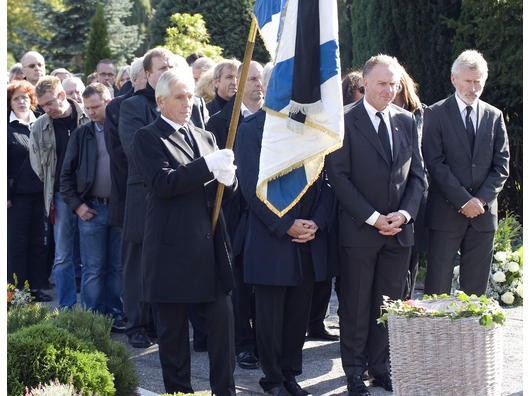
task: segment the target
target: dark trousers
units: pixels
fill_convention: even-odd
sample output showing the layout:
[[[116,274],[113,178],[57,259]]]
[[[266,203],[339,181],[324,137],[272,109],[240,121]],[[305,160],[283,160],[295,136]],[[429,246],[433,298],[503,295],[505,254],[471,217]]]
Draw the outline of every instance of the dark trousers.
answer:
[[[142,244],[122,240],[121,247],[121,256],[123,264],[123,274],[122,278],[123,282],[122,291],[123,308],[127,318],[127,325],[126,334],[131,335],[139,331],[145,331],[148,333],[154,333],[154,319],[151,310],[150,304],[145,302],[142,294],[143,288],[143,282],[141,270],[141,266]]]
[[[232,294],[232,298],[234,309],[235,335],[235,344],[236,354],[246,351],[256,353],[255,330],[255,315],[253,290],[252,286],[244,283],[243,278],[243,267],[242,256],[240,255],[235,258],[234,275],[236,286]]]
[[[256,315],[256,341],[262,370],[265,376],[260,382],[265,391],[282,384],[286,379],[290,379],[302,373],[302,351],[305,339],[305,334],[310,312],[311,296],[314,283],[314,276],[311,257],[309,253],[302,252],[303,283],[297,286],[281,286],[255,285]]]
[[[401,299],[404,288],[406,275],[409,265],[410,248],[400,246],[395,237],[388,237],[377,246],[349,247],[342,246],[339,251],[340,261],[339,315],[341,359],[344,371],[347,377],[362,375],[367,363],[371,374],[378,376],[389,372],[389,360],[388,331],[385,326],[377,324],[376,320],[380,315],[380,307],[382,303],[382,296],[386,295],[393,299]]]
[[[34,194],[17,194],[12,199],[12,206],[7,211],[7,266],[8,282],[14,283],[13,274],[17,274],[18,288],[24,288],[24,282],[28,280],[30,289],[49,289],[48,278],[50,274],[50,261],[49,246],[50,234],[45,215],[43,197],[41,192]]]
[[[166,393],[192,393],[189,334],[188,317],[188,304],[168,303],[156,303],[157,327],[159,354]],[[210,382],[212,393],[219,396],[235,394],[235,387],[233,375],[235,367],[234,339],[232,302],[229,295],[221,294],[215,301],[207,303],[197,303],[193,305],[201,316],[205,318],[208,331],[208,354],[210,365]]]
[[[493,255],[493,249],[494,231],[480,232],[470,226],[457,232],[451,232],[435,230],[430,230],[427,272],[425,283],[425,294],[432,294],[450,293],[456,256],[459,249],[461,254],[460,261],[460,289],[469,295],[473,294],[480,295],[485,294]]]
[[[328,311],[328,307],[331,295],[332,287],[332,279],[314,283],[308,328],[308,332],[313,333],[320,333],[326,330],[325,328],[324,321]]]

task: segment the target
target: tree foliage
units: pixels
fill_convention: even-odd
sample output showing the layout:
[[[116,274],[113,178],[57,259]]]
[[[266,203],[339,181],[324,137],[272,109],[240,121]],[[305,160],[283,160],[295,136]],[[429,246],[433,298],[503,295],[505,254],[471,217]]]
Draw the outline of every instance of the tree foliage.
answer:
[[[104,17],[103,5],[101,3],[97,3],[96,7],[96,11],[91,21],[90,30],[84,65],[84,71],[85,75],[88,75],[96,70],[97,63],[102,59],[110,58],[111,54],[109,46],[109,37],[107,27],[107,23]]]
[[[177,13],[201,14],[205,21],[207,29],[211,36],[211,44],[223,48],[224,57],[235,57],[239,59],[243,58],[250,25],[254,0],[243,0],[236,2],[229,0],[184,0],[177,2],[173,0],[160,0],[150,24],[151,42],[150,46],[163,45],[167,27],[170,25],[170,16]],[[269,56],[265,49],[261,39],[258,34],[253,58],[264,63],[269,60]]]
[[[130,16],[126,20],[126,25],[133,25],[138,27],[138,31],[140,39],[139,45],[134,55],[138,57],[142,56],[149,48],[149,34],[148,27],[152,12],[150,0],[133,0],[133,4]]]
[[[203,18],[200,14],[191,15],[187,13],[176,13],[170,17],[171,26],[167,28],[165,43],[165,47],[177,54],[185,57],[194,52],[201,52],[201,53],[217,62],[222,59],[222,48],[215,46],[209,44],[209,38]]]
[[[104,7],[104,17],[107,23],[109,40],[108,44],[113,59],[117,65],[126,63],[134,58],[135,52],[140,45],[144,38],[137,25],[129,25],[125,23],[132,14],[133,0],[106,0]]]

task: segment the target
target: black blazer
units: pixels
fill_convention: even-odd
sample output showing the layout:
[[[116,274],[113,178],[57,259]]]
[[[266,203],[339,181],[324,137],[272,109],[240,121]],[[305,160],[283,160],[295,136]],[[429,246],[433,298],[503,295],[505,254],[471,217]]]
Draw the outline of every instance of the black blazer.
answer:
[[[122,102],[132,96],[132,91],[131,93],[116,97],[109,102],[105,110],[104,134],[105,138],[105,142],[110,159],[111,193],[109,202],[108,213],[108,223],[122,229],[124,216],[126,191],[127,187],[128,167],[127,158],[122,147],[118,130],[120,111]]]
[[[142,243],[143,235],[145,212],[145,188],[143,184],[143,180],[138,171],[133,156],[133,140],[135,135],[138,130],[154,121],[159,115],[158,108],[154,96],[154,90],[148,84],[145,89],[138,91],[131,97],[123,101],[120,110],[119,126],[118,126],[120,141],[128,162],[128,172],[124,222],[122,238],[127,242]]]
[[[503,116],[501,111],[485,102],[478,100],[478,120],[474,148],[472,152],[467,138],[463,121],[460,115],[456,99],[453,95],[425,109],[424,117],[423,152],[427,169],[431,180],[428,195],[426,211],[427,224],[430,228],[448,231],[460,229],[470,224],[480,231],[491,231],[497,228],[497,196],[502,189],[509,174],[509,142]],[[487,204],[485,213],[470,220],[457,211],[473,196],[483,199]]]
[[[135,162],[139,173],[147,188],[145,226],[143,242],[141,271],[144,284],[144,296],[148,302],[192,303],[213,301],[219,291],[227,292],[233,287],[230,248],[222,214],[214,236],[211,227],[211,214],[216,194],[217,184],[212,173],[209,171],[203,156],[218,149],[214,137],[210,132],[188,125],[190,131],[197,145],[201,157],[193,160],[193,152],[184,141],[184,137],[159,116],[155,121],[137,132],[133,144]],[[236,188],[237,180],[231,188]]]
[[[393,142],[393,160],[390,164],[384,154],[383,148],[366,110],[362,100],[345,110],[345,131],[343,147],[329,156],[329,178],[339,203],[339,237],[341,246],[369,246],[388,237],[379,234],[378,229],[364,222],[376,211],[384,215],[401,209],[406,211],[413,217],[409,223],[402,226],[402,231],[395,236],[402,246],[413,246],[413,221],[416,216],[426,186],[416,124],[412,114],[392,104],[390,106],[389,111]]]

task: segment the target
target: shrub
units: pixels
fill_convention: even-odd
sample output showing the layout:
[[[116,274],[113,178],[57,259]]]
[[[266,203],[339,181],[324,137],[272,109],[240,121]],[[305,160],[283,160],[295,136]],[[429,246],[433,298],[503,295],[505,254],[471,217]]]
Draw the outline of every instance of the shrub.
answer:
[[[94,392],[101,396],[115,394],[113,378],[107,367],[107,358],[102,352],[96,351],[94,346],[77,338],[66,330],[59,328],[48,322],[43,322],[19,330],[8,335],[7,345],[8,357],[7,361],[8,371],[8,394],[15,396],[24,394],[25,386],[36,386],[40,383],[56,378],[61,382],[67,383],[72,375],[74,386],[78,389],[82,389],[87,392]]]
[[[58,327],[65,329],[71,334],[86,342],[93,344],[96,349],[104,353],[108,357],[107,366],[114,377],[114,383],[116,390],[116,396],[130,396],[135,394],[139,383],[135,368],[127,349],[123,344],[112,340],[110,333],[113,320],[102,315],[76,308],[69,311],[60,311],[57,316],[51,319],[52,323]]]
[[[54,313],[50,311],[48,307],[42,304],[32,304],[27,306],[14,306],[10,307],[7,313],[7,333],[12,333],[24,327],[28,327],[34,324],[36,324],[50,318]]]

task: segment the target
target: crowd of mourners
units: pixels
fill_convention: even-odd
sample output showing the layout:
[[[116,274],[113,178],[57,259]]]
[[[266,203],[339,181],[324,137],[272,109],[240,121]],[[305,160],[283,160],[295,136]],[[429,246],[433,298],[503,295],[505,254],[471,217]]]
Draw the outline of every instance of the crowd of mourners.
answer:
[[[256,195],[262,137],[268,110],[263,102],[274,65],[250,61],[246,75],[234,148],[225,148],[243,64],[234,58],[215,61],[195,52],[186,59],[158,46],[118,69],[111,59],[102,59],[90,76],[76,75],[61,67],[46,74],[45,58],[36,51],[27,52],[9,72],[7,88],[7,153],[8,283],[28,281],[34,301],[52,301],[48,289],[55,288],[60,309],[79,307],[112,317],[112,331],[125,333],[132,348],[147,348],[157,343],[166,392],[193,392],[190,376],[190,348],[209,355],[211,392],[216,395],[235,395],[234,367],[264,372],[259,382],[265,393],[280,396],[310,394],[295,381],[302,372],[302,350],[306,337],[340,343],[341,358],[350,396],[368,396],[372,385],[392,391],[387,328],[377,323],[384,294],[392,299],[413,298],[419,255],[428,258],[424,293],[450,293],[456,255],[460,257],[460,289],[469,294],[485,294],[492,259],[494,233],[497,226],[497,198],[508,176],[509,146],[502,112],[480,99],[488,74],[487,63],[477,50],[464,50],[453,63],[450,77],[455,92],[428,107],[419,100],[416,84],[394,56],[374,55],[367,60],[362,70],[349,72],[343,76],[344,136],[343,146],[327,156],[325,166],[297,204],[279,218]],[[339,304],[340,335],[324,325],[334,281]],[[212,228],[212,216],[218,184],[224,185],[222,208],[217,224]],[[194,333],[190,344],[189,322]]]

